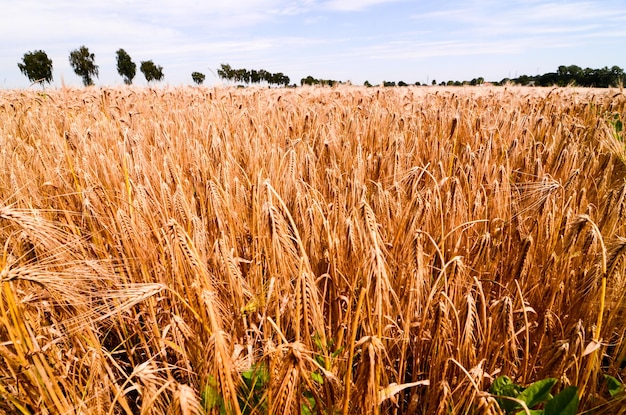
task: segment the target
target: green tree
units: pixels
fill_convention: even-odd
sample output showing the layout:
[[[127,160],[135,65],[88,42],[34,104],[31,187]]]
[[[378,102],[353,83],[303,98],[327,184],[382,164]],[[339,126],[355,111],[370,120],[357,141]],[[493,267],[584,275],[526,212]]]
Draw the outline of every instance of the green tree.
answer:
[[[233,71],[234,73],[234,80],[239,83],[240,82],[247,84],[249,84],[250,80],[250,72],[246,69],[244,68],[240,68],[242,69],[237,69]]]
[[[272,74],[270,83],[277,85],[287,86],[290,82],[290,78],[282,73],[283,72],[277,72],[279,73]]]
[[[140,66],[140,70],[144,75],[145,79],[149,82],[154,81],[152,80],[161,81],[164,76],[162,67],[154,64],[152,60],[142,61]]]
[[[319,80],[316,79],[310,75],[309,74],[306,78],[302,78],[301,81],[301,85],[314,85],[319,83]]]
[[[22,59],[22,63],[18,63],[18,67],[23,74],[33,83],[38,82],[50,84],[53,79],[52,71],[53,65],[52,60],[48,58],[47,54],[41,50],[35,50],[37,51],[25,53]]]
[[[69,58],[70,64],[77,75],[81,77],[84,85],[85,86],[93,85],[93,77],[98,77],[98,67],[95,63],[95,55],[89,52],[88,48],[82,45],[80,48],[70,52]]]
[[[576,83],[580,83],[581,78],[583,73],[583,69],[580,67],[576,65],[571,65],[569,66],[568,67],[568,72],[571,77]]]
[[[259,83],[261,82],[265,82],[269,83],[270,81],[271,75],[267,70],[263,69],[259,69],[258,71]]]
[[[250,72],[250,82],[253,83],[259,84],[261,81],[261,74],[259,70],[252,69]]]
[[[204,82],[205,78],[205,74],[198,72],[192,72],[191,76],[192,76],[193,81],[198,85],[200,85]]]
[[[229,81],[233,79],[235,75],[234,71],[230,65],[228,64],[222,63],[217,71],[219,78],[223,80],[229,80]]]
[[[612,66],[610,70],[611,74],[612,82],[610,83],[614,86],[618,86],[623,85],[624,77],[625,74],[623,69],[618,66]]]
[[[117,56],[117,70],[119,75],[122,76],[125,84],[128,85],[132,84],[132,81],[136,74],[136,64],[132,60],[128,53],[124,49],[120,49],[116,52]]]

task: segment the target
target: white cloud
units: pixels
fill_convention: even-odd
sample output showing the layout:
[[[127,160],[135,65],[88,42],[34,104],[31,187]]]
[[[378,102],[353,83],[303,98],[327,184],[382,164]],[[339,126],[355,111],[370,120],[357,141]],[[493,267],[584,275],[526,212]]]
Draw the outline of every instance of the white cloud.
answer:
[[[401,1],[402,0],[329,0],[322,4],[326,8],[330,10],[341,11],[358,11],[366,9],[372,6],[379,5]]]
[[[496,35],[507,34],[514,36],[532,33],[558,33],[590,31],[601,31],[619,25],[623,25],[626,21],[626,9],[623,4],[615,8],[605,7],[599,7],[599,3],[587,2],[571,2],[561,3],[536,2],[508,3],[500,5],[476,3],[448,9],[414,14],[410,18],[423,22],[435,21],[449,26],[457,24],[458,31],[464,31],[470,34]]]

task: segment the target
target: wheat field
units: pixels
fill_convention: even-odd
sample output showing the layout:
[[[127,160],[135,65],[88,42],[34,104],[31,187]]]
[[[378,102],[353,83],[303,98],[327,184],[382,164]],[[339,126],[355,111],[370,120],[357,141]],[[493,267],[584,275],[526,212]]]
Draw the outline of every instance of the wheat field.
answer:
[[[558,379],[556,390],[577,385],[581,409],[623,414],[625,399],[610,399],[603,375],[626,378],[626,148],[615,119],[626,120],[626,96],[618,90],[515,88],[371,88],[345,86],[334,88],[261,89],[211,88],[99,88],[0,92],[0,412],[28,414],[427,414],[502,414],[489,388],[496,376],[506,375],[522,386],[549,377]]]

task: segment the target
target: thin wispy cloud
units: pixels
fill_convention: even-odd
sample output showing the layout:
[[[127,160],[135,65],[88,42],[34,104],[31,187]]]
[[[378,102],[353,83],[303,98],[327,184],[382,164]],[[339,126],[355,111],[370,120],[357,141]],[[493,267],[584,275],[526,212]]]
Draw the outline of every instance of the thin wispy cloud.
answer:
[[[452,32],[461,32],[467,35],[497,36],[506,35],[517,37],[530,34],[565,33],[573,33],[588,32],[597,36],[604,32],[608,35],[617,27],[623,27],[626,22],[626,8],[623,4],[620,8],[608,9],[599,6],[598,2],[582,2],[554,3],[550,2],[537,2],[514,6],[511,2],[498,7],[490,5],[479,7],[475,5],[453,10],[439,10],[412,15],[411,18],[417,21],[435,23],[454,28]]]
[[[357,11],[364,10],[372,6],[387,4],[389,5],[400,1],[402,0],[330,0],[323,3],[323,7],[331,10],[342,11]]]
[[[478,76],[498,80],[513,73],[533,73],[539,68],[554,70],[561,64],[601,67],[615,65],[626,67],[626,55],[617,52],[626,44],[626,4],[617,0],[564,2],[535,0],[506,2],[486,0],[419,2],[407,0],[241,0],[226,2],[151,0],[69,1],[24,0],[19,2],[7,2],[0,17],[0,38],[6,40],[0,50],[0,88],[26,87],[30,82],[18,71],[17,64],[25,52],[43,48],[53,60],[55,82],[79,86],[81,80],[71,70],[68,60],[69,51],[85,44],[96,56],[96,62],[100,67],[99,85],[119,85],[123,82],[115,70],[115,51],[123,47],[136,62],[151,59],[164,68],[165,82],[172,85],[191,84],[191,71],[214,72],[220,63],[230,63],[235,67],[258,68],[285,72],[295,82],[308,75],[356,82],[398,79],[422,81],[434,76],[462,80]],[[220,82],[216,78],[208,76],[207,82]],[[135,83],[145,83],[139,73]]]

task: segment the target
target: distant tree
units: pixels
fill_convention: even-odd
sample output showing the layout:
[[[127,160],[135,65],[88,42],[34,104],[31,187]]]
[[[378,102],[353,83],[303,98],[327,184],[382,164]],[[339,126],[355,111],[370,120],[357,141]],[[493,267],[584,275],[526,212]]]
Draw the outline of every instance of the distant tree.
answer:
[[[327,79],[318,79],[313,77],[310,75],[305,78],[302,78],[300,82],[302,86],[303,85],[315,85],[328,86],[332,87],[341,82],[335,80]],[[274,80],[277,85],[285,85],[289,78],[280,73],[274,75]],[[283,81],[281,82],[281,78]]]
[[[404,86],[408,86],[408,84],[403,81],[399,81],[398,84],[398,86],[402,87]]]
[[[565,86],[574,84],[579,86],[592,87],[607,87],[620,85],[623,79],[624,73],[623,69],[617,66],[594,69],[588,67],[584,69],[576,65],[565,66],[560,64],[556,72],[550,72],[534,76],[523,75],[510,81],[522,85],[533,84],[539,86],[552,86],[554,85]]]
[[[372,85],[367,79],[364,83],[364,86],[368,87],[372,87]]]
[[[432,84],[434,87],[437,83],[435,79],[432,80]]]
[[[132,84],[132,81],[136,74],[136,64],[132,60],[128,53],[124,49],[120,49],[116,51],[117,57],[117,71],[120,76],[122,76],[125,84],[128,85]]]
[[[624,82],[624,70],[618,66],[612,66],[611,69],[612,82],[613,86],[623,86]]]
[[[37,51],[25,53],[22,59],[22,63],[18,63],[18,67],[23,74],[32,82],[40,82],[42,85],[46,83],[50,84],[53,79],[52,71],[53,65],[52,60],[48,58],[47,54],[41,50],[35,50]]]
[[[259,82],[265,82],[269,83],[271,75],[267,70],[263,69],[259,69],[258,72]]]
[[[205,74],[198,72],[192,72],[191,76],[192,76],[193,81],[198,85],[201,85],[204,81],[206,77],[205,78]]]
[[[241,72],[241,82],[242,80],[245,84],[249,84],[251,81],[251,71],[246,69],[242,69]]]
[[[289,85],[290,79],[289,77],[285,75],[281,72],[277,72],[279,73],[271,74],[270,79],[271,79],[270,83],[273,84],[280,86],[285,86]]]
[[[144,75],[145,79],[149,82],[154,81],[152,80],[161,81],[164,76],[162,67],[154,64],[152,60],[142,61],[140,66],[140,70]]]
[[[572,84],[577,84],[581,85],[581,81],[583,81],[581,76],[582,72],[582,68],[575,65],[566,66],[561,64],[557,69],[556,76],[553,76],[556,84],[560,86],[564,86]],[[541,83],[541,77],[540,80]]]
[[[260,83],[261,79],[259,72],[258,70],[252,69],[250,72],[250,82],[252,83],[256,83],[256,84]]]
[[[88,48],[82,45],[80,48],[70,52],[69,58],[70,64],[76,74],[82,78],[83,85],[86,86],[93,85],[93,77],[98,77],[98,67],[95,63],[95,55],[89,52]]]
[[[536,79],[536,84],[539,86],[549,86],[558,85],[559,83],[559,77],[558,73],[554,72],[550,72],[539,76],[537,80]]]
[[[416,81],[414,85],[417,86],[421,86],[421,84],[418,80],[417,83]]]
[[[217,71],[219,78],[223,80],[232,80],[234,77],[234,72],[230,65],[222,63]]]
[[[242,69],[237,69],[233,70],[234,78],[235,81],[239,83],[243,83],[248,84],[250,83],[251,75],[250,71],[244,68],[240,68]]]
[[[568,75],[572,78],[570,79],[576,82],[576,83],[580,83],[582,79],[582,74],[583,72],[582,68],[576,65],[571,65],[569,66],[568,67]]]
[[[306,78],[302,78],[300,82],[302,86],[305,85],[314,85],[319,83],[319,81],[310,75],[309,74]]]
[[[244,84],[266,82],[270,85],[284,86],[288,86],[290,82],[290,78],[281,72],[275,73],[271,73],[263,69],[255,70],[249,70],[244,68],[238,69],[233,68],[228,64],[222,63],[217,71],[219,78],[223,80],[233,81],[237,83],[246,83]]]

